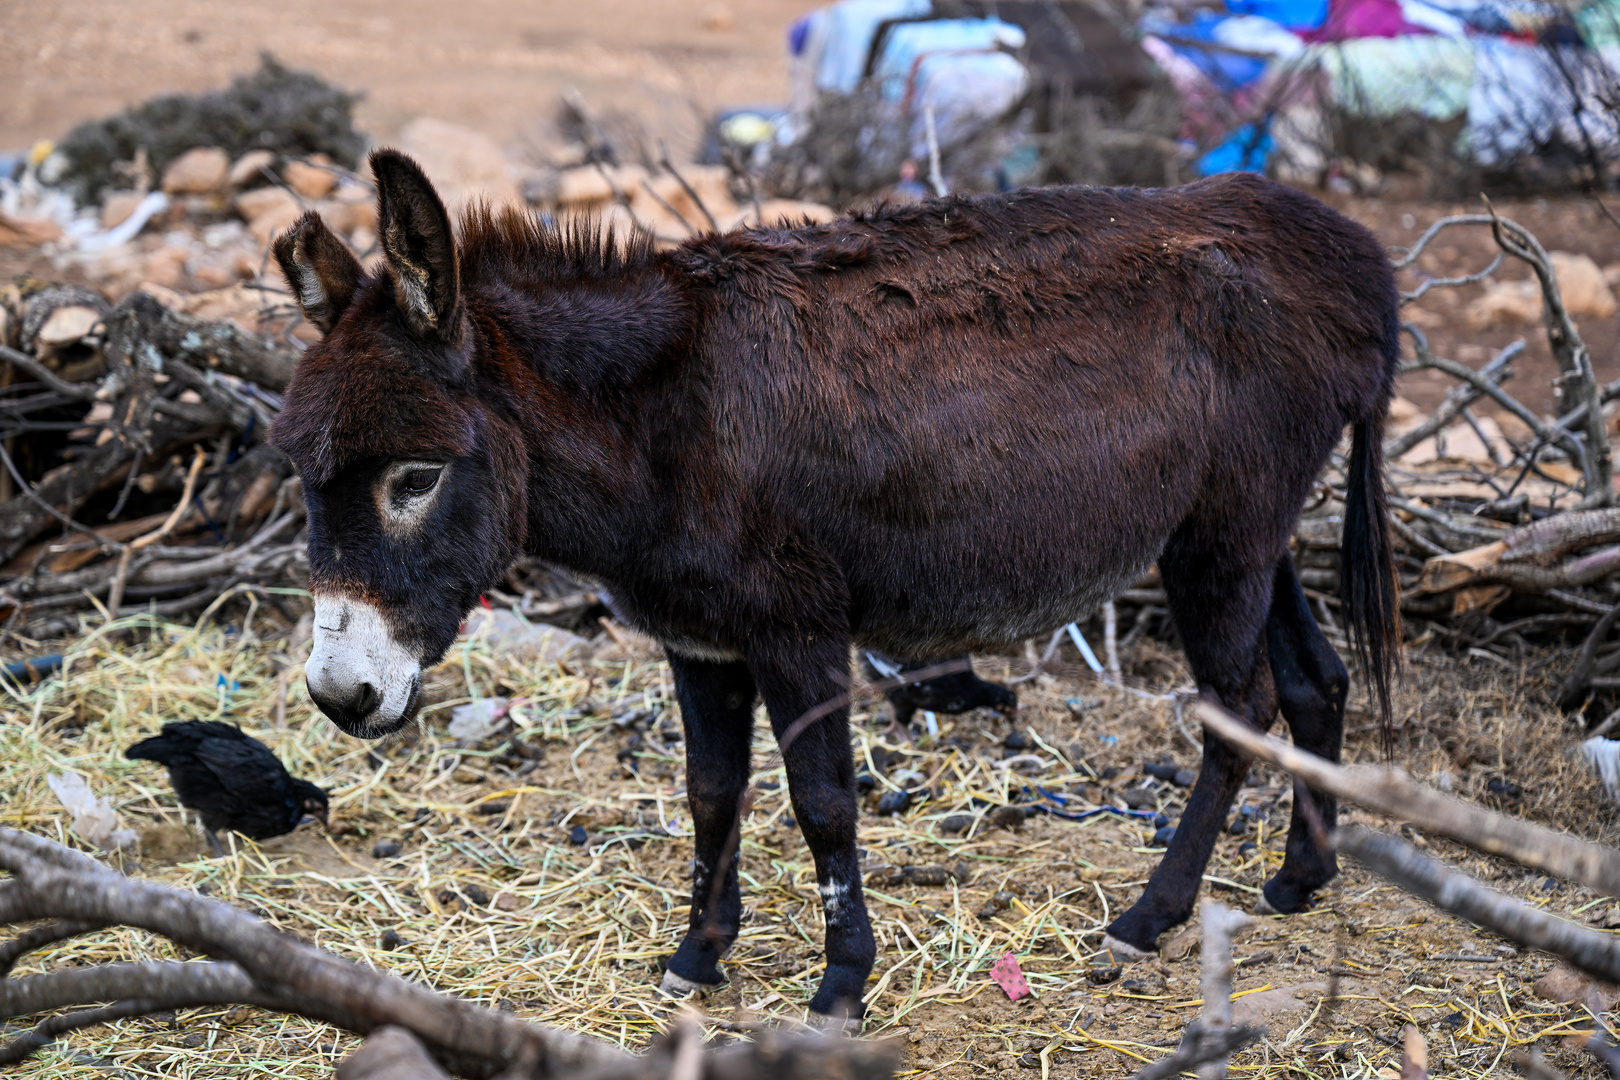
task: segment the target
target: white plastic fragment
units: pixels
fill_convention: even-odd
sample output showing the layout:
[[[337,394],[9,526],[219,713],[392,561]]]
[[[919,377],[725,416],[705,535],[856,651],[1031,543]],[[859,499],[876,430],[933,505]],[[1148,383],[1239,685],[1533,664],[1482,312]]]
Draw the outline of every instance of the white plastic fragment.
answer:
[[[110,798],[95,796],[84,777],[74,773],[54,773],[47,776],[47,782],[62,804],[73,817],[73,829],[86,842],[102,850],[114,850],[132,846],[140,835],[133,829],[120,827],[120,819]]]

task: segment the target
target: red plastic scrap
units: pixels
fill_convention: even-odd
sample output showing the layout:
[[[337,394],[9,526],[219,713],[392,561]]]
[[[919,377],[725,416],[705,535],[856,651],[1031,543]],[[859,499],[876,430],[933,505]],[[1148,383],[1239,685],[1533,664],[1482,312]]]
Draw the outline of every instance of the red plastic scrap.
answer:
[[[1008,951],[991,967],[991,977],[1007,994],[1011,1002],[1031,994],[1031,990],[1017,958],[1012,951]]]

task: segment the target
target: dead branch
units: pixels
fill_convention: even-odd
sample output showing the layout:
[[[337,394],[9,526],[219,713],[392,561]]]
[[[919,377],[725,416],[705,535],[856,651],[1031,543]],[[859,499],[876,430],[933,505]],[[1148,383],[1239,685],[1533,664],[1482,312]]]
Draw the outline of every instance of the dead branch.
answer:
[[[1433,557],[1426,562],[1417,588],[1424,593],[1446,592],[1477,582],[1498,581],[1529,592],[1586,585],[1603,579],[1620,567],[1620,557],[1610,548],[1560,566],[1552,565],[1557,558],[1580,549],[1620,541],[1620,507],[1558,514],[1512,530],[1491,543],[1462,552]]]
[[[1442,403],[1427,420],[1413,429],[1386,444],[1385,459],[1394,460],[1445,428],[1461,413],[1484,395],[1484,391],[1470,382],[1452,389]],[[1513,376],[1509,364],[1523,352],[1525,345],[1522,339],[1512,343],[1501,351],[1478,373],[1480,377],[1493,383],[1505,382]],[[1421,370],[1433,365],[1420,361],[1403,367],[1403,372]]]
[[[199,445],[196,449],[180,499],[174,510],[159,528],[129,543],[120,554],[112,583],[109,588],[107,606],[113,612],[117,611],[122,601],[126,585],[130,562],[136,551],[157,543],[168,536],[179,522],[191,509],[191,499],[195,489],[197,477],[206,458],[203,450]]]
[[[1610,982],[1620,981],[1620,943],[1610,936],[1562,920],[1524,904],[1422,854],[1416,847],[1394,837],[1357,826],[1346,826],[1334,834],[1334,846],[1408,892],[1518,944],[1557,955],[1590,976]]]
[[[1327,793],[1450,838],[1484,853],[1500,856],[1562,878],[1577,881],[1611,896],[1620,897],[1620,853],[1444,794],[1418,784],[1405,771],[1395,767],[1362,765],[1340,766],[1261,733],[1214,705],[1202,700],[1194,708],[1207,729],[1242,752],[1264,760],[1304,781],[1311,789]]]
[[[1550,257],[1534,235],[1513,220],[1500,218],[1486,198],[1494,238],[1501,250],[1529,264],[1541,284],[1549,345],[1563,372],[1554,385],[1561,412],[1569,412],[1581,404],[1588,406],[1584,417],[1586,442],[1584,455],[1585,491],[1582,507],[1608,506],[1614,501],[1612,454],[1605,421],[1600,405],[1601,386],[1596,377],[1589,350],[1563,303]]]
[[[1208,1062],[1216,1060],[1224,1061],[1234,1052],[1264,1037],[1264,1028],[1246,1025],[1236,1028],[1228,1028],[1218,1033],[1204,1031],[1200,1023],[1194,1022],[1185,1029],[1182,1042],[1174,1054],[1146,1066],[1134,1074],[1131,1080],[1166,1080],[1181,1073],[1193,1071]]]
[[[24,934],[0,949],[0,958],[13,962],[25,952],[105,926],[125,925],[155,932],[210,958],[206,961],[117,963],[61,969],[22,978],[0,977],[0,1015],[15,1017],[93,1003],[111,1004],[52,1016],[0,1049],[0,1062],[21,1060],[69,1029],[181,1007],[242,1004],[297,1014],[363,1034],[391,1026],[404,1030],[442,1066],[461,1076],[488,1077],[501,1073],[513,1080],[558,1077],[599,1080],[651,1080],[672,1075],[678,1052],[638,1059],[595,1040],[520,1021],[507,1014],[436,994],[416,984],[363,967],[283,935],[254,916],[202,896],[118,874],[85,855],[37,836],[0,828],[0,867],[12,875],[0,885],[0,922],[11,924],[45,918],[58,920]],[[825,1075],[874,1080],[892,1075],[895,1060],[891,1046],[825,1037],[761,1033],[758,1039],[704,1055],[691,1080],[782,1080]],[[375,1074],[403,1079],[431,1074],[389,1072]]]
[[[1231,998],[1234,969],[1232,958],[1232,936],[1253,923],[1249,916],[1231,909],[1217,901],[1206,899],[1201,904],[1202,945],[1201,966],[1203,1003],[1202,1030],[1216,1038],[1231,1027]],[[1204,1061],[1197,1069],[1198,1080],[1224,1080],[1227,1074],[1227,1057],[1221,1056]]]

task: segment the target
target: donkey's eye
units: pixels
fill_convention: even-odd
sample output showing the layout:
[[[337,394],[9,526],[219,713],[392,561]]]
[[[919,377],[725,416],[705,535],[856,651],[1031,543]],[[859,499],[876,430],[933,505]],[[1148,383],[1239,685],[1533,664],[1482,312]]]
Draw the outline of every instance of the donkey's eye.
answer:
[[[431,490],[437,483],[442,469],[413,469],[403,474],[396,485],[396,493],[403,495],[421,495]]]

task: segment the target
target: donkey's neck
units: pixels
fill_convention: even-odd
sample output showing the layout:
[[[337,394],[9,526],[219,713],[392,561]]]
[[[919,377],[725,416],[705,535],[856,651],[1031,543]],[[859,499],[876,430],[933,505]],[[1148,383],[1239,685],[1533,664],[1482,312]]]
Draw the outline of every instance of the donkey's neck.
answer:
[[[521,436],[528,460],[526,553],[586,575],[615,581],[635,555],[629,548],[655,510],[654,417],[679,381],[695,318],[693,303],[669,273],[655,265],[629,268],[617,275],[564,284],[504,283],[479,289],[468,303],[479,338],[480,397]]]

